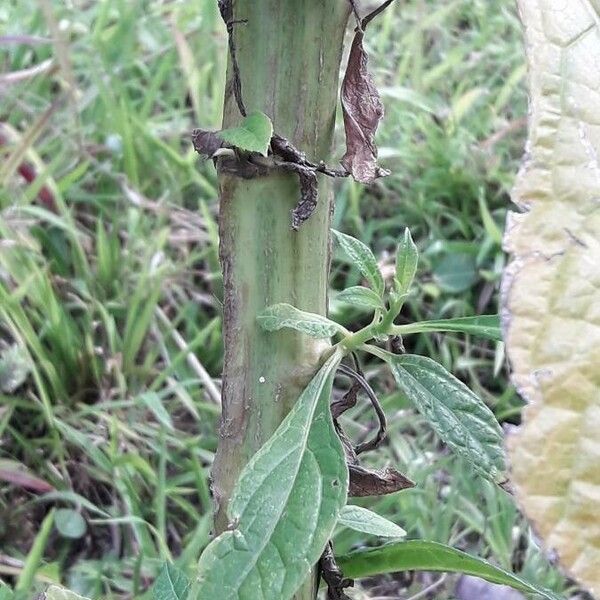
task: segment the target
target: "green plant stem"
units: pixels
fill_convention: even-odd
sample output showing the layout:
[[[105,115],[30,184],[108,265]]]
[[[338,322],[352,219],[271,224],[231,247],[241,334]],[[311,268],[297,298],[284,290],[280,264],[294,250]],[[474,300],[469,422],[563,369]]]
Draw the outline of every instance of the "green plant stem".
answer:
[[[369,325],[363,329],[343,339],[339,344],[349,352],[358,348],[371,339],[379,336],[388,335],[397,335],[396,330],[399,326],[394,326],[393,322],[399,313],[406,296],[401,296],[396,298],[392,301],[388,310],[384,312],[383,317],[378,322],[376,314],[375,320]]]
[[[322,359],[325,344],[293,331],[264,332],[255,318],[265,307],[280,302],[287,302],[303,310],[324,315],[326,311],[330,240],[329,233],[332,204],[331,181],[320,177],[318,209],[297,233],[291,230],[291,211],[299,199],[299,187],[296,175],[275,172],[263,177],[246,179],[220,171],[220,255],[224,278],[224,325],[225,353],[220,441],[213,469],[213,491],[217,505],[216,528],[219,533],[228,526],[227,503],[243,466],[272,434],[293,405]],[[343,41],[349,6],[348,0],[236,0],[234,19],[248,22],[235,24],[234,35],[241,77],[243,99],[248,111],[261,110],[272,119],[275,131],[286,137],[312,160],[330,161]],[[237,126],[241,119],[232,91],[232,68],[230,59],[223,127]],[[307,600],[314,597],[313,582],[308,582],[295,599]]]

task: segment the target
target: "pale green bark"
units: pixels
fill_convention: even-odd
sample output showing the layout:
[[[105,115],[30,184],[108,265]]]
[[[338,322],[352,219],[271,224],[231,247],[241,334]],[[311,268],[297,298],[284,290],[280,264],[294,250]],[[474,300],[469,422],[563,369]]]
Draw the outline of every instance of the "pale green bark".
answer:
[[[256,324],[256,314],[266,306],[278,302],[287,302],[307,311],[325,314],[327,309],[327,284],[329,265],[329,230],[332,205],[331,182],[322,176],[319,182],[319,205],[315,214],[295,233],[290,227],[292,210],[300,197],[296,175],[279,174],[248,180],[220,173],[220,249],[225,289],[224,321],[225,359],[223,378],[223,410],[219,446],[213,470],[213,488],[217,504],[217,530],[227,527],[226,504],[241,470],[251,456],[270,437],[289,410],[314,371],[324,344],[293,332],[265,333]],[[340,63],[349,2],[342,0],[236,0],[235,19],[247,19],[247,23],[236,25],[235,38],[242,81],[243,97],[248,111],[261,110],[271,117],[276,131],[289,139],[312,160],[330,160],[337,98]],[[229,84],[225,105],[224,127],[239,124],[240,116]],[[313,597],[312,585],[309,581],[296,598],[306,600]]]

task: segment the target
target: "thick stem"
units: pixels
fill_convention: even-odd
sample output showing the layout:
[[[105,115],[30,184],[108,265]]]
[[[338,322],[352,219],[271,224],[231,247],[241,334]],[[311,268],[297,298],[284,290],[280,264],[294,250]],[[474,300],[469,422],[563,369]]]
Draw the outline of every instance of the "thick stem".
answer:
[[[224,318],[225,358],[223,378],[223,408],[218,449],[213,470],[213,489],[217,505],[217,531],[227,527],[226,506],[235,482],[247,461],[273,433],[296,400],[313,373],[324,348],[322,343],[293,332],[265,333],[257,326],[256,316],[264,307],[277,302],[287,302],[305,310],[325,315],[327,308],[327,286],[329,263],[329,230],[332,205],[331,181],[320,175],[318,209],[297,233],[291,230],[291,211],[299,199],[298,180],[294,174],[274,173],[266,177],[247,180],[222,172],[220,176],[220,248],[225,290]],[[261,110],[271,117],[276,131],[289,139],[312,160],[330,160],[336,107],[340,61],[349,3],[343,0],[235,0],[234,19],[248,22],[235,24],[235,41],[241,76],[243,98],[248,111]],[[232,92],[230,64],[225,105],[224,127],[239,124],[240,116]],[[309,581],[296,598],[304,600],[315,596]]]

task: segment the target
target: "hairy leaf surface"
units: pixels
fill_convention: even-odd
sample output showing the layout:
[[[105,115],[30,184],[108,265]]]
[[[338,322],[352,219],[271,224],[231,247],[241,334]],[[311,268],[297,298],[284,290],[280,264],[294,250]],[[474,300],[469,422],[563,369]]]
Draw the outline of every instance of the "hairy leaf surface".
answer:
[[[353,263],[359,270],[377,294],[382,295],[385,287],[382,275],[377,263],[377,261],[371,250],[362,242],[353,237],[335,230],[332,230],[337,241],[346,255],[351,259]]]
[[[468,387],[458,380],[435,361],[425,357],[413,355],[395,355],[387,354],[386,356],[398,385],[407,397],[431,424],[443,442],[459,455],[470,462],[480,474],[497,482],[503,481],[505,468],[503,445],[503,433],[493,413]]]
[[[229,506],[231,529],[223,533],[210,544],[201,557],[199,565],[200,591],[195,600],[285,600],[294,595],[323,551],[347,498],[348,475],[343,448],[333,426],[329,405],[333,376],[341,358],[335,354],[325,363],[306,388],[291,411],[272,437],[251,460],[241,474]]]
[[[405,536],[406,532],[399,526],[380,515],[360,506],[348,505],[343,508],[338,522],[345,527],[371,535],[387,538],[400,538]]]
[[[406,227],[403,238],[398,247],[397,251],[396,260],[395,283],[396,289],[399,294],[404,294],[408,292],[416,274],[418,263],[418,251],[408,228]]]
[[[383,303],[379,295],[372,290],[361,286],[352,286],[340,292],[336,297],[337,300],[353,305],[374,309],[383,309],[384,307]]]
[[[502,341],[502,337],[499,317],[496,315],[479,315],[471,317],[464,317],[416,322],[411,324],[399,326],[395,329],[400,333],[405,334],[423,332],[458,332],[470,334],[490,339],[494,341]]]
[[[153,600],[186,600],[189,594],[191,582],[185,573],[173,565],[167,562],[161,570],[152,588]]]
[[[268,331],[275,331],[285,328],[290,328],[301,332],[315,338],[328,338],[333,336],[338,333],[343,333],[344,329],[341,325],[318,314],[302,311],[286,303],[281,303],[269,307],[263,311],[264,312],[256,317],[262,328]]]
[[[578,581],[600,597],[600,250],[600,4],[594,0],[518,0],[524,25],[529,66],[530,117],[528,151],[513,195],[522,212],[509,216],[504,245],[513,257],[503,279],[503,322],[513,381],[527,402],[520,431],[509,439],[509,455],[516,496],[549,550],[556,552],[561,562]]]
[[[401,571],[423,570],[428,571],[463,573],[478,577],[494,583],[508,585],[519,590],[538,594],[549,600],[560,600],[555,594],[529,582],[484,560],[440,543],[427,541],[416,540],[386,545],[380,548],[363,550],[335,558],[346,577],[360,578]]]

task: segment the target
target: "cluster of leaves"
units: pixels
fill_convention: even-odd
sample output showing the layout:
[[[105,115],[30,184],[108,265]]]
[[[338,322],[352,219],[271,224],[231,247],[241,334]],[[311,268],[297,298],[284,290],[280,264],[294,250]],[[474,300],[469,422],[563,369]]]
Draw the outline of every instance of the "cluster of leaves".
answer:
[[[230,528],[211,543],[200,559],[195,598],[208,600],[219,593],[227,598],[253,598],[258,587],[264,599],[291,598],[321,554],[337,523],[374,535],[400,537],[403,532],[386,520],[364,509],[346,506],[348,490],[352,491],[352,467],[357,465],[357,453],[341,430],[329,402],[334,374],[345,357],[356,351],[369,352],[388,363],[400,389],[430,423],[447,446],[469,461],[479,473],[497,483],[505,481],[505,469],[502,432],[491,410],[462,383],[432,360],[421,356],[389,353],[369,340],[383,341],[389,336],[398,336],[406,331],[393,323],[410,291],[417,264],[417,250],[407,230],[398,251],[393,289],[387,290],[373,254],[361,241],[335,231],[339,244],[360,270],[370,287],[359,287],[346,291],[345,301],[371,307],[374,314],[372,323],[354,334],[325,317],[301,311],[287,304],[273,305],[257,317],[259,322],[267,331],[291,328],[316,338],[342,337],[327,354],[321,367],[274,435],[250,461],[238,481],[229,508]],[[471,571],[483,577],[532,591],[532,586],[475,558],[464,556],[455,549],[424,543],[416,549],[418,568]],[[387,557],[372,567],[370,550],[341,560],[349,572],[363,576],[370,567],[380,573],[382,566],[393,571],[414,551],[410,543],[400,542],[376,551]],[[425,324],[422,329],[413,326],[411,331],[462,330],[497,339],[499,327],[487,316],[479,322],[477,318]],[[396,491],[403,486],[382,490],[372,486],[368,495]],[[536,590],[550,598],[548,592]]]
[[[398,525],[364,508],[346,504],[352,492],[352,466],[357,466],[356,455],[334,417],[340,416],[330,401],[334,376],[346,357],[356,351],[371,353],[388,364],[399,387],[452,451],[466,459],[480,475],[500,484],[505,480],[502,432],[492,412],[474,393],[437,363],[423,356],[391,353],[374,344],[393,336],[423,331],[461,331],[498,339],[498,320],[488,316],[398,326],[393,323],[410,291],[417,265],[417,250],[407,229],[398,250],[393,288],[387,290],[373,254],[365,244],[347,235],[334,232],[341,247],[355,263],[370,286],[345,290],[344,301],[373,309],[373,322],[360,331],[350,332],[333,321],[286,304],[273,305],[256,318],[268,332],[288,327],[317,338],[341,337],[326,354],[324,362],[281,425],[243,470],[228,508],[230,528],[212,541],[202,554],[194,580],[171,564],[165,565],[152,590],[155,600],[197,600],[217,597],[253,600],[260,588],[262,598],[272,600],[291,599],[325,549],[336,525],[349,528],[391,541],[384,546],[358,551],[336,559],[346,576],[360,578],[388,572],[418,569],[466,573],[552,599],[557,598],[551,593],[485,561],[445,545],[426,541],[401,541],[405,533]],[[408,486],[375,487],[372,480],[367,485],[367,495],[388,493]],[[80,598],[52,587],[46,594],[46,600]]]
[[[346,503],[352,492],[353,466],[369,472],[357,464],[357,454],[337,422],[340,412],[330,400],[334,376],[345,358],[355,352],[367,352],[387,362],[400,389],[435,430],[443,442],[457,454],[467,460],[481,476],[500,484],[506,481],[502,431],[490,409],[475,394],[436,362],[423,356],[391,353],[376,345],[390,337],[424,331],[462,331],[497,339],[499,326],[493,316],[399,325],[393,323],[410,291],[417,264],[417,249],[407,229],[398,249],[393,287],[387,290],[373,254],[365,244],[345,234],[334,232],[339,244],[359,268],[369,286],[346,290],[345,301],[372,308],[374,315],[371,324],[355,333],[324,317],[304,312],[286,304],[272,305],[256,318],[267,331],[291,328],[316,338],[340,337],[324,357],[322,365],[281,425],[245,467],[236,485],[228,510],[230,528],[211,542],[201,556],[194,580],[169,563],[165,565],[153,588],[155,600],[207,600],[217,597],[248,600],[256,598],[256,589],[268,600],[284,600],[292,597],[324,551],[336,525],[392,541],[386,545],[341,556],[336,559],[346,576],[360,578],[388,572],[417,569],[466,573],[555,600],[556,596],[492,564],[446,545],[425,541],[400,541],[406,533],[394,523],[366,509]],[[399,486],[377,486],[368,478],[366,495],[385,494],[407,487],[405,479]],[[341,590],[331,590],[332,597],[346,598]],[[393,469],[380,476],[389,483]],[[48,600],[62,597],[47,594]]]

